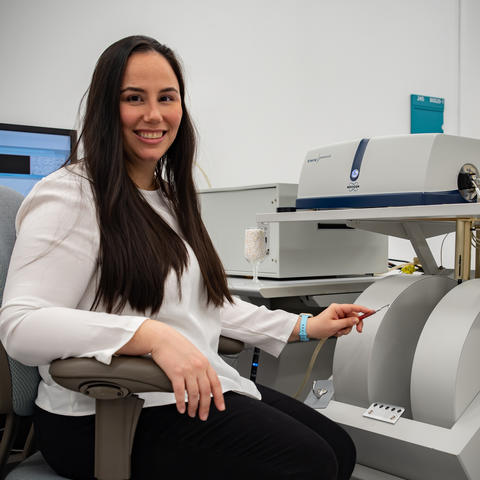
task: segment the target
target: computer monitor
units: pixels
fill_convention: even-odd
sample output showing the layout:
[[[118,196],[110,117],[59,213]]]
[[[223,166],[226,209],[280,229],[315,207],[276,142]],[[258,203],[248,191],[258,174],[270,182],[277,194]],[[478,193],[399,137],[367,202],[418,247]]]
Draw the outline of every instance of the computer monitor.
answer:
[[[25,196],[41,178],[53,172],[62,166],[69,158],[77,137],[76,130],[8,124],[0,123],[0,184],[12,188]]]

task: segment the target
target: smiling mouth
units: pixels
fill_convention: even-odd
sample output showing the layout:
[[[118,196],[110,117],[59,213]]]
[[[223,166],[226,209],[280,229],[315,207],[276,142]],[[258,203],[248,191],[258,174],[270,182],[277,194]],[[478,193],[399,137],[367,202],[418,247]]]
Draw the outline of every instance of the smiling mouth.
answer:
[[[166,132],[164,131],[146,132],[148,131],[135,131],[135,134],[140,137],[146,139],[159,139],[163,137],[164,136]]]

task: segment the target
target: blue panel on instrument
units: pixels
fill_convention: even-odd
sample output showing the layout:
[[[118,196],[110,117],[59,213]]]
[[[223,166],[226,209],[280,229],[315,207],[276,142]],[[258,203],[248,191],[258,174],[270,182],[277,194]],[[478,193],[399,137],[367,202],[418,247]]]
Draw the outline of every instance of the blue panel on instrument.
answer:
[[[297,210],[304,209],[324,209],[347,208],[362,208],[379,207],[402,206],[427,205],[466,203],[466,201],[459,193],[457,189],[452,191],[436,192],[418,192],[383,194],[372,194],[349,196],[343,196],[312,198],[299,198],[295,201]]]

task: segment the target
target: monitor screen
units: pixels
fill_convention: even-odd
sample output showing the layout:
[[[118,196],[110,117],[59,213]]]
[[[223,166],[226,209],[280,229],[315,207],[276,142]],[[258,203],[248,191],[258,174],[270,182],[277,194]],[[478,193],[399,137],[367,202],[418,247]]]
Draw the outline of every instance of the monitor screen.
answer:
[[[14,189],[23,195],[27,195],[38,180],[60,168],[70,156],[72,147],[76,141],[76,131],[74,130],[6,124],[0,123],[0,184]]]

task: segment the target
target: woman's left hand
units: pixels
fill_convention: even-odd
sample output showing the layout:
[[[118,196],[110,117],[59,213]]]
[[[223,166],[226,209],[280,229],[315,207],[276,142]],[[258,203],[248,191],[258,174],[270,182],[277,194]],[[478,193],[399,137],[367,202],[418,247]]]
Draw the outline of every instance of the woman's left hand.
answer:
[[[373,313],[372,309],[363,306],[352,304],[332,304],[319,314],[308,319],[306,329],[307,336],[312,339],[316,339],[327,338],[333,336],[337,337],[348,334],[355,327],[360,334],[363,328],[363,321],[359,318],[359,314]],[[299,321],[295,327],[289,340],[294,341],[298,341],[299,325]]]

